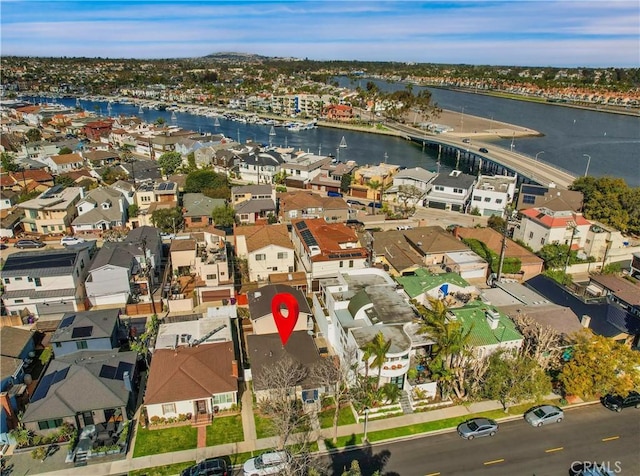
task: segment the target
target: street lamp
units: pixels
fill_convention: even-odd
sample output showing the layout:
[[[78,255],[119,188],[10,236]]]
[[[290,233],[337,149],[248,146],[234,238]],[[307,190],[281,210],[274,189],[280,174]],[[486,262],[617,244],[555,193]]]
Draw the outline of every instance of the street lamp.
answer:
[[[538,156],[541,154],[542,154],[546,153],[543,151],[539,151],[541,152],[536,153],[535,158],[536,162],[538,160]]]
[[[591,157],[591,156],[587,154],[583,154],[583,157],[587,157],[587,164],[584,176],[587,177],[588,175],[588,171],[590,163]]]
[[[367,431],[368,419],[368,415],[370,410],[369,407],[365,407],[364,410],[365,419],[364,422],[364,426],[363,443],[367,443],[368,442],[367,437]]]

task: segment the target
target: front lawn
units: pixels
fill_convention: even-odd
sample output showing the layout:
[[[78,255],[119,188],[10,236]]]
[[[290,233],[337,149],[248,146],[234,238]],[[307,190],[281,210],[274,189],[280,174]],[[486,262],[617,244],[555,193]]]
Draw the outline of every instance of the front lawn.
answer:
[[[180,451],[188,449],[195,449],[197,445],[197,429],[190,425],[163,429],[153,430],[146,429],[139,425],[136,436],[134,452],[133,457],[137,457],[169,452]]]
[[[338,417],[338,426],[340,426],[357,423],[354,416],[350,405],[345,405],[340,409]],[[335,408],[331,407],[333,408],[328,408],[320,412],[318,415],[321,428],[331,428],[333,425],[333,421]]]
[[[275,431],[272,427],[270,419],[255,412],[254,416],[257,438],[260,439],[275,436]]]
[[[206,444],[208,446],[212,446],[243,441],[244,437],[241,414],[225,417],[214,417],[211,425],[207,427]]]

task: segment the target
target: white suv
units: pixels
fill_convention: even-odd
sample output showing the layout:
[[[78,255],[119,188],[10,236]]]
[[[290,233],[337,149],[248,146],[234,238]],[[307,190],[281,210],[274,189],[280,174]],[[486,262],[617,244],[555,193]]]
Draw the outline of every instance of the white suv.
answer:
[[[64,246],[73,245],[85,242],[85,240],[81,238],[79,238],[72,236],[66,236],[62,238],[61,237],[60,244]]]
[[[286,470],[291,457],[287,451],[270,451],[262,453],[260,456],[247,460],[244,464],[243,469],[244,476],[252,476],[275,475],[283,474]]]

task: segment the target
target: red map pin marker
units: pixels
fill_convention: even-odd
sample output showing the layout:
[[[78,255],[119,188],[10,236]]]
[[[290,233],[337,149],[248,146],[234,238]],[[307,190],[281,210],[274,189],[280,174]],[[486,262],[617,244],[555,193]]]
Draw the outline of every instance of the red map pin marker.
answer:
[[[271,303],[271,308],[275,323],[277,327],[283,346],[285,346],[296,325],[299,315],[299,306],[297,301],[294,296],[288,293],[279,293],[274,296]],[[282,309],[283,304],[287,311],[283,316]]]

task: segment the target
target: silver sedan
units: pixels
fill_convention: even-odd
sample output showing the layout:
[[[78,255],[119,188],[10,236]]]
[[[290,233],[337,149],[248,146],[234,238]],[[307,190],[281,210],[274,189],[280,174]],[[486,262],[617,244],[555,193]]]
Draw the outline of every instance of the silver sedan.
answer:
[[[494,436],[498,429],[498,424],[493,420],[485,418],[473,418],[458,425],[457,430],[458,434],[463,438],[470,440],[474,439],[475,437]]]
[[[526,421],[533,426],[539,427],[548,423],[560,423],[564,417],[564,411],[555,405],[540,405],[530,408],[524,415]]]

